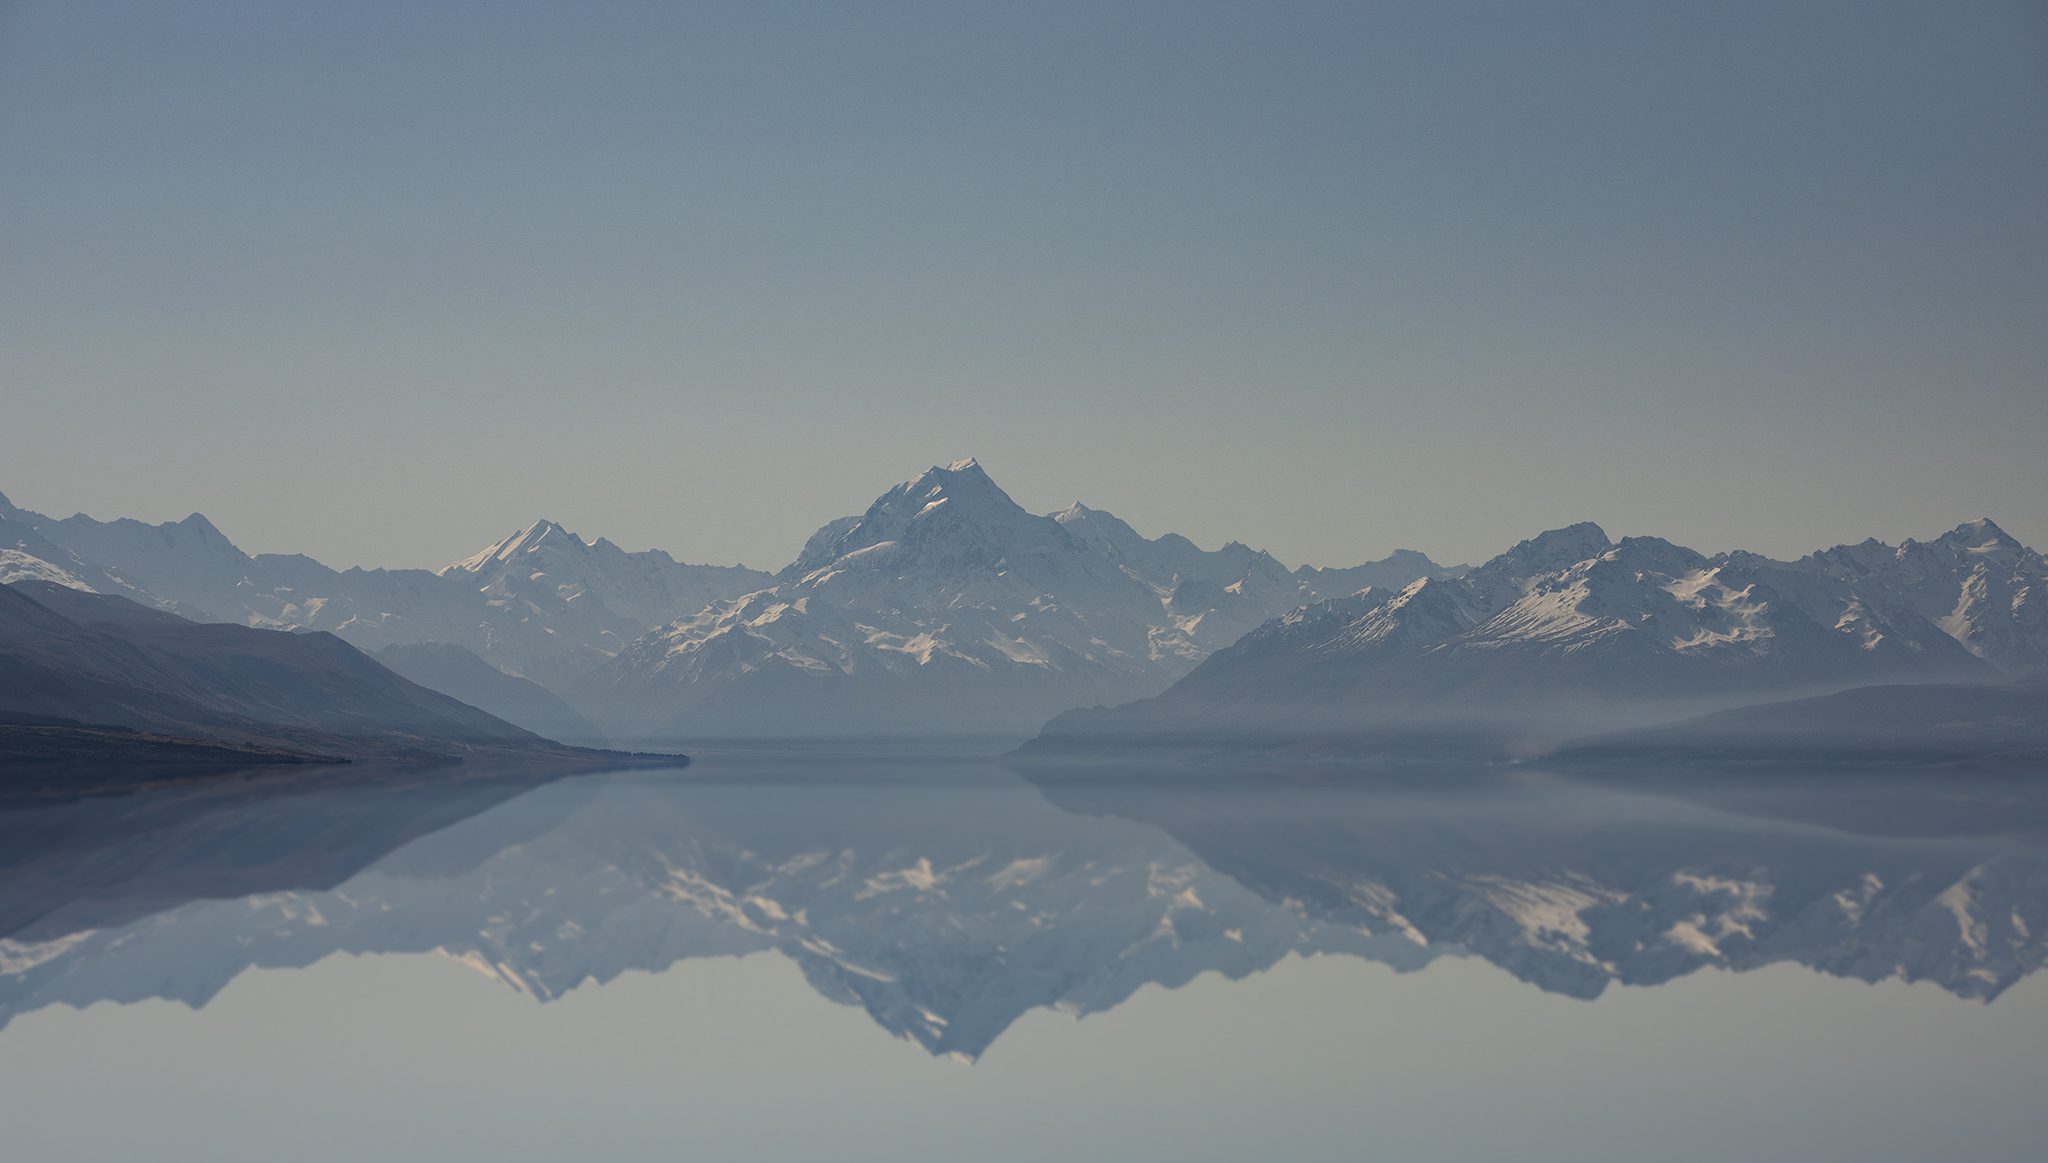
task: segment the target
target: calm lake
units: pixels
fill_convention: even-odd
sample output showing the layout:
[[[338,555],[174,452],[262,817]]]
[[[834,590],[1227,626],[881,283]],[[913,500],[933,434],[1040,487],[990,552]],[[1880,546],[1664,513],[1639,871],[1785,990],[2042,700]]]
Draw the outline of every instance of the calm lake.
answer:
[[[1781,776],[1574,778],[1532,771],[1037,767],[927,754],[903,758],[711,755],[688,768],[552,778],[545,772],[357,772],[0,808],[0,1155],[19,1160],[555,1160],[605,1157],[936,1160],[1148,1159],[1903,1160],[2036,1158],[2048,1120],[2048,793],[2036,778],[1831,772]]]

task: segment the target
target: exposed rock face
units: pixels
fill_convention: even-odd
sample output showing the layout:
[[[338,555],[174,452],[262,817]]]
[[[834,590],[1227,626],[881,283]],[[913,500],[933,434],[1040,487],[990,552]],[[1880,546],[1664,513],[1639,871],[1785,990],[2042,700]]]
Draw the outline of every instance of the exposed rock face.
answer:
[[[1028,734],[1058,710],[1152,695],[1252,627],[1319,594],[1267,554],[1236,543],[1209,552],[1174,534],[1148,540],[1113,515],[1078,504],[1050,517],[1031,514],[1006,495],[976,462],[968,460],[929,470],[883,494],[861,515],[822,528],[770,588],[711,606],[633,644],[577,690],[579,699],[615,737],[663,740],[722,735]],[[1408,564],[1424,571],[1435,568],[1415,554]]]
[[[1843,547],[1787,563],[1741,552],[1709,557],[1656,538],[1612,540],[1589,523],[1544,533],[1457,578],[1427,577],[1391,593],[1374,592],[1297,611],[1268,622],[1210,659],[1158,698],[1106,711],[1074,712],[1050,723],[1037,749],[1196,742],[1269,744],[1385,738],[1398,730],[1457,735],[1501,746],[1743,704],[1882,683],[1990,682],[2039,668],[2048,644],[2040,595],[2048,585],[2048,563],[1986,522],[1972,522],[1933,542]]]
[[[226,622],[262,628],[330,631],[366,651],[398,644],[445,642],[459,645],[507,672],[561,690],[653,626],[719,598],[760,587],[769,575],[741,568],[682,564],[657,551],[629,554],[606,540],[586,542],[552,522],[541,521],[441,570],[335,570],[305,555],[248,555],[199,514],[154,527],[128,518],[104,523],[83,515],[56,520],[0,503],[0,583],[34,579],[120,596],[200,622]]]

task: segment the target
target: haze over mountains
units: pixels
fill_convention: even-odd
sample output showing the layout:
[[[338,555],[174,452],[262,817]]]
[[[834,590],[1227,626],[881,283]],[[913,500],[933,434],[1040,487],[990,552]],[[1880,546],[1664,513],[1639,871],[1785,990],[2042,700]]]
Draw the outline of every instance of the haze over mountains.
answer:
[[[535,683],[498,669],[464,647],[442,641],[391,645],[370,654],[380,664],[418,684],[449,695],[507,721],[517,723],[546,738],[579,746],[601,745],[603,737],[589,721],[552,692]]]
[[[86,762],[88,782],[120,774],[97,771],[91,761],[113,759],[167,763],[271,762],[370,759],[408,761],[547,755],[562,757],[567,750],[437,691],[409,682],[328,633],[289,634],[233,625],[199,623],[116,596],[91,593],[49,581],[26,580],[0,588],[0,749],[14,765],[31,758],[57,764]]]
[[[1896,548],[1871,541],[1785,563],[1741,551],[1709,557],[1651,536],[1612,541],[1597,525],[1581,524],[1533,537],[1458,578],[1425,578],[1393,592],[1374,590],[1305,607],[1263,625],[1158,697],[1107,710],[1070,712],[1051,723],[1032,747],[1041,753],[1115,746],[1214,746],[1240,743],[1289,748],[1461,745],[1512,751],[1539,749],[1566,736],[1742,704],[1884,683],[1996,683],[2040,670],[2048,642],[2048,561],[1981,519],[1928,542],[1908,541]]]
[[[828,524],[778,573],[678,563],[660,550],[632,554],[542,521],[439,570],[335,570],[302,555],[245,555],[199,514],[169,525],[40,516],[0,502],[0,582],[32,578],[126,596],[194,619],[332,632],[365,650],[448,642],[565,697],[616,741],[668,740],[707,735],[994,733],[1023,737],[1064,708],[1156,694],[1210,653],[1266,619],[1367,577],[1393,585],[1438,568],[1413,551],[1347,570],[1290,572],[1269,555],[1237,543],[1209,552],[1174,534],[1147,540],[1111,514],[1078,504],[1049,517],[1023,511],[971,459],[931,469],[881,495],[864,513]]]
[[[1679,773],[1701,766],[1851,766],[1865,770],[1893,765],[1932,766],[1966,762],[2013,768],[2048,766],[2048,673],[2000,684],[1904,684],[1864,686],[1820,696],[1740,707],[1684,720],[1587,738],[1545,757],[1546,766],[1626,768],[1636,771]]]
[[[718,734],[1014,734],[1074,705],[1117,702],[1156,692],[1263,620],[1321,594],[1267,554],[1235,542],[1209,552],[1174,534],[1148,540],[1111,514],[1078,504],[1048,517],[1022,510],[972,459],[932,468],[881,495],[864,513],[827,524],[767,588],[707,607],[636,642],[578,686],[579,699],[618,737],[663,739]],[[1417,553],[1399,558],[1429,572],[1437,568]]]
[[[437,570],[336,570],[302,556],[244,554],[199,514],[173,524],[45,518],[0,501],[0,581],[36,580],[127,597],[189,618],[333,634],[388,659],[394,668],[551,737],[671,746],[712,737],[979,735],[1030,738],[1041,753],[1107,746],[1369,746],[1454,736],[1468,744],[1517,755],[1578,735],[1748,704],[1885,683],[1995,684],[2048,667],[2048,562],[1986,519],[1929,540],[1840,546],[1787,563],[1740,551],[1709,556],[1655,537],[1612,538],[1592,523],[1540,533],[1476,568],[1445,568],[1410,550],[1364,566],[1291,569],[1241,542],[1206,551],[1174,533],[1148,539],[1109,512],[1079,504],[1044,516],[1023,510],[972,459],[927,469],[817,532],[779,572],[684,563],[656,550],[633,554],[542,521]]]
[[[586,543],[550,521],[541,521],[439,570],[332,569],[304,555],[246,555],[201,514],[157,526],[126,519],[102,522],[82,514],[58,520],[16,508],[0,496],[0,583],[34,577],[130,598],[200,621],[229,622],[276,629],[327,630],[368,651],[400,643],[447,642],[465,647],[505,670],[556,689],[591,669],[654,624],[720,596],[764,585],[768,575],[740,568],[683,564],[657,550],[629,554],[604,539]]]

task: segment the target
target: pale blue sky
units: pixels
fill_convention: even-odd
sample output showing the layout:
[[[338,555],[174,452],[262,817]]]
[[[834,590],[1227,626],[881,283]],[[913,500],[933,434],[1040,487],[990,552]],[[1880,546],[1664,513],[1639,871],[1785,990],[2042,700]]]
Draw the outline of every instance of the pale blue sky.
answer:
[[[166,519],[203,509],[249,550],[306,551],[338,564],[438,565],[543,515],[629,546],[776,567],[812,529],[926,465],[973,454],[1026,506],[1048,511],[1078,497],[1157,531],[1264,545],[1289,562],[1346,563],[1409,545],[1446,560],[1481,558],[1538,529],[1586,518],[1699,546],[1791,553],[1834,541],[1930,534],[1983,514],[2048,547],[2048,21],[2038,3],[1466,4],[197,4],[0,1],[0,492],[33,509]]]

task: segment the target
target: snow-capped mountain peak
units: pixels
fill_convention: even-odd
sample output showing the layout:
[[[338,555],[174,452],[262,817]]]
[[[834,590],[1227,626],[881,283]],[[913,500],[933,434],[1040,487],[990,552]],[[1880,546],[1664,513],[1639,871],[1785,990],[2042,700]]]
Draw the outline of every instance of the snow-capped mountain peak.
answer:
[[[1533,579],[1566,570],[1578,564],[1600,558],[1614,548],[1614,544],[1598,524],[1583,522],[1544,532],[1523,541],[1471,571],[1469,578],[1485,617],[1497,613],[1519,600],[1528,590]]]
[[[472,651],[505,672],[562,687],[647,630],[716,600],[757,589],[771,580],[758,570],[679,564],[663,552],[627,553],[608,540],[584,541],[552,520],[541,520],[441,570],[336,570],[298,554],[246,555],[202,514],[155,526],[126,518],[103,522],[82,514],[59,520],[9,506],[0,509],[0,582],[35,578],[132,599],[200,621],[229,621],[270,628],[332,631],[364,651],[414,643],[453,643]]]
[[[1105,510],[1092,508],[1077,501],[1066,509],[1052,515],[1052,520],[1081,539],[1123,560],[1140,547],[1153,544],[1127,523]]]
[[[479,573],[498,563],[509,562],[515,555],[535,553],[543,548],[585,551],[595,547],[596,543],[586,542],[552,520],[542,519],[472,555],[443,567],[437,573],[444,575],[457,572]]]
[[[2026,547],[1987,517],[1961,524],[1937,540],[1941,543],[1961,549],[1975,556],[1983,557],[2016,555],[2025,552]]]
[[[857,520],[836,522],[807,543],[803,552],[781,575],[786,581],[804,578],[861,554],[864,566],[896,568],[905,559],[969,559],[992,565],[1018,540],[1059,539],[1060,527],[1053,521],[1032,515],[1014,502],[972,457],[933,467],[885,492]]]
[[[1978,657],[2013,675],[2048,669],[2048,559],[2019,542],[1986,517],[1965,523],[1930,541],[1907,539],[1895,548],[1875,539],[1821,551],[1793,563],[1795,568],[1825,574],[1859,590],[1865,607],[1899,618],[1917,617],[1932,623]]]
[[[1319,595],[1265,553],[1236,542],[1210,552],[1175,534],[1149,540],[1115,515],[1077,502],[1055,515],[1034,515],[1016,504],[973,459],[932,467],[882,493],[861,515],[837,520],[816,532],[769,592],[715,606],[636,642],[587,685],[586,698],[620,738],[679,738],[706,731],[847,733],[945,731],[1023,732],[1064,707],[1151,694],[1252,627]]]
[[[1388,648],[1420,648],[1470,630],[1477,620],[1468,592],[1457,583],[1425,576],[1358,616],[1337,636],[1332,645],[1339,649]]]
[[[976,499],[1000,506],[1015,506],[1014,502],[993,480],[976,459],[970,457],[954,461],[944,466],[934,465],[901,486],[906,495],[923,498],[927,502],[941,498]],[[879,506],[890,499],[893,494],[885,494],[875,502]]]
[[[1497,572],[1521,571],[1522,575],[1566,567],[1600,556],[1614,547],[1614,543],[1599,525],[1589,521],[1549,530],[1523,541],[1480,567],[1479,572]]]
[[[1267,622],[1154,700],[1055,719],[1044,736],[1055,750],[1073,740],[1308,737],[1365,739],[1439,720],[1460,740],[1494,732],[1510,748],[1581,721],[1591,730],[1632,715],[1895,682],[1979,682],[2048,668],[2048,562],[1986,522],[1971,522],[1936,541],[1837,547],[1791,563],[1738,552],[1710,557],[1656,537],[1632,537],[1614,544],[1596,524],[1579,524],[1533,537],[1460,578],[1436,578]]]

